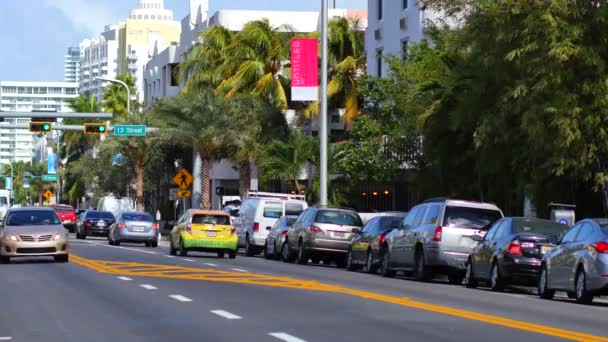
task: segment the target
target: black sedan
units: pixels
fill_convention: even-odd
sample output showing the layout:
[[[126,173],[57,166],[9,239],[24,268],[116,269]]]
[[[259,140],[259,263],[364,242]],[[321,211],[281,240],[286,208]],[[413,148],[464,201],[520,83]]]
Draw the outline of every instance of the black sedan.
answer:
[[[470,288],[476,287],[479,281],[485,282],[493,291],[502,291],[507,284],[531,286],[535,285],[543,256],[555,246],[563,234],[568,230],[569,226],[546,220],[515,217],[506,217],[493,224],[483,238],[477,235],[470,237],[479,242],[473,250],[466,264],[465,285]]]
[[[350,272],[364,267],[368,273],[376,273],[380,262],[380,251],[386,235],[391,231],[399,227],[407,213],[397,216],[377,216],[368,221],[364,226],[361,231],[355,230],[356,234],[351,244],[347,258],[347,268]]]
[[[107,237],[108,235],[110,226],[115,223],[115,217],[111,212],[88,210],[78,219],[76,234],[77,239],[86,239],[87,236],[96,236]]]

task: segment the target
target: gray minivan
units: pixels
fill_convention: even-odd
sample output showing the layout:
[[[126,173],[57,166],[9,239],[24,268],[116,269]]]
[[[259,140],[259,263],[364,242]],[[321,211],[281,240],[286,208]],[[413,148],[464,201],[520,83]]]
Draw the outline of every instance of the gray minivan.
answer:
[[[414,207],[405,218],[400,227],[387,235],[381,253],[381,275],[386,276],[393,276],[396,271],[412,272],[418,281],[429,281],[437,274],[446,274],[451,284],[461,284],[464,274],[466,260],[477,242],[470,237],[476,235],[483,236],[489,227],[496,221],[504,217],[502,212],[495,204],[449,199],[432,199]]]

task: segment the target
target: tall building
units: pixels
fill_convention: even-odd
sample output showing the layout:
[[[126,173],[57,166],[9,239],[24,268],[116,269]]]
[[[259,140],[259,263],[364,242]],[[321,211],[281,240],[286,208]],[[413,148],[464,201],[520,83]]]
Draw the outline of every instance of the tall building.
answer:
[[[117,76],[118,44],[117,36],[118,32],[117,26],[109,26],[105,27],[104,31],[97,39],[89,39],[83,40],[80,44],[80,93],[94,95],[98,101],[102,100],[103,87],[107,86],[107,82],[99,80],[96,77],[107,77],[114,78]]]
[[[79,82],[80,78],[80,51],[79,47],[69,47],[65,56],[64,75],[64,82]]]
[[[388,65],[383,61],[383,56],[391,55],[404,57],[407,53],[409,43],[419,43],[426,35],[426,26],[427,20],[434,21],[441,17],[439,13],[420,6],[420,2],[416,0],[368,0],[368,25],[366,33],[367,69],[368,74],[380,77],[385,76],[388,70]]]
[[[0,111],[18,111],[22,112],[41,111],[72,112],[67,101],[78,96],[78,84],[65,82],[34,82],[0,81]],[[16,161],[21,161],[30,162],[34,156],[34,148],[38,140],[36,135],[31,133],[25,129],[0,128],[0,163],[8,163]],[[30,119],[5,119],[5,123],[28,123]]]

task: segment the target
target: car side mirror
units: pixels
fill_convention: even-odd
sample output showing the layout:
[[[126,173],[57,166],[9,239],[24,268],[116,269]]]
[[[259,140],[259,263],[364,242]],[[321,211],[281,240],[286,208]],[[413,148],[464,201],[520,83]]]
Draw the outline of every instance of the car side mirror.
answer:
[[[479,242],[483,241],[483,237],[479,235],[473,235],[469,236],[471,239],[477,242]]]
[[[353,228],[352,231],[352,233],[357,234],[361,234],[361,230],[358,228]]]

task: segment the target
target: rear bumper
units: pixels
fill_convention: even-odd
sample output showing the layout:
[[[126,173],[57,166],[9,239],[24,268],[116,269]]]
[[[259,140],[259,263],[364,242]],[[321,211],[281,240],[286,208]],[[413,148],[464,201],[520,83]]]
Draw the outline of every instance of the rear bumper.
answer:
[[[308,251],[322,252],[337,253],[347,253],[351,245],[351,240],[339,240],[327,239],[316,238],[304,241],[304,249]]]
[[[7,241],[3,241],[0,251],[0,255],[12,257],[29,256],[51,256],[68,254],[69,244],[68,240],[57,240],[59,241],[37,242]]]
[[[503,276],[511,282],[526,285],[533,285],[537,283],[537,279],[540,269],[541,260],[537,258],[520,257],[507,255],[502,259],[500,271],[501,270]]]
[[[152,230],[149,232],[131,232],[121,229],[118,234],[117,239],[123,242],[150,242],[158,240],[158,230]]]
[[[89,227],[85,227],[84,229],[85,235],[90,236],[96,236],[107,237],[109,233],[109,228],[103,228]]]
[[[432,268],[435,268],[439,271],[444,270],[447,272],[460,271],[465,272],[465,263],[470,253],[446,251],[440,249],[439,246],[426,246],[425,253],[425,261],[428,266]]]
[[[184,247],[189,250],[200,251],[237,251],[238,237],[235,235],[231,235],[231,237],[227,239],[200,238],[199,237],[195,238],[188,234],[183,234],[182,237],[184,243]]]

